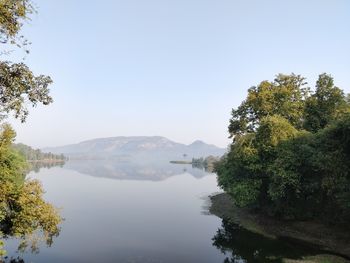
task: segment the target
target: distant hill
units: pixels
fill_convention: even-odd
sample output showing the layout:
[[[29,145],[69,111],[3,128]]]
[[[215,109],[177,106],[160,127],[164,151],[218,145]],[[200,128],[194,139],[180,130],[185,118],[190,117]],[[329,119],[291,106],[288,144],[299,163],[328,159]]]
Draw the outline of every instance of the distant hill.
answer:
[[[81,142],[79,143],[58,147],[44,148],[43,151],[58,154],[63,154],[72,159],[109,159],[128,160],[147,161],[150,159],[175,160],[181,160],[204,157],[209,155],[216,156],[222,156],[226,150],[213,145],[207,144],[201,141],[196,141],[189,145],[174,142],[164,137],[158,136],[134,136],[130,137],[116,137],[95,139]]]

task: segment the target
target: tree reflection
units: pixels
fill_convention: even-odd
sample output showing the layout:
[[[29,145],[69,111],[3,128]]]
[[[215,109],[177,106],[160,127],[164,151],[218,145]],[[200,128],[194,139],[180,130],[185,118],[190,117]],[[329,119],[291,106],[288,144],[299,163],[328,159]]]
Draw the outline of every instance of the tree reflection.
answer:
[[[223,263],[257,263],[261,262],[268,263],[282,263],[284,258],[295,259],[302,259],[303,256],[308,256],[320,254],[322,252],[317,248],[310,244],[301,244],[293,240],[281,239],[275,239],[251,232],[239,226],[224,219],[222,222],[222,227],[218,229],[216,234],[213,238],[213,246],[219,249],[223,254],[228,255],[225,259]]]
[[[0,260],[1,263],[25,263],[24,259],[20,258],[21,257],[11,258],[6,257],[2,260]]]
[[[43,162],[37,161],[39,162],[31,162],[29,166],[29,171],[33,171],[33,172],[37,173],[39,172],[41,168],[45,168],[49,169],[53,167],[63,167],[65,165],[65,161],[55,162]]]
[[[39,253],[39,245],[43,242],[45,242],[47,246],[51,246],[53,242],[53,238],[57,237],[60,233],[60,229],[59,225],[62,220],[57,209],[43,199],[43,189],[40,183],[35,180],[27,180],[18,185],[10,182],[2,182],[0,188],[0,207],[1,211],[0,232],[3,239],[12,238],[16,238],[20,239],[20,243],[18,247],[18,252],[23,253],[28,251],[32,253]],[[23,260],[15,261],[11,258],[10,261],[2,261],[5,262],[23,262]],[[5,255],[5,251],[3,249],[1,254]]]

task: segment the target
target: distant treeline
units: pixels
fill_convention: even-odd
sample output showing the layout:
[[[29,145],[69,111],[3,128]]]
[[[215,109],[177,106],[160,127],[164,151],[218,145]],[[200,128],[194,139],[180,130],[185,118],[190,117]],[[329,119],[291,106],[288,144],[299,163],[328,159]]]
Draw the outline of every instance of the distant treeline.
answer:
[[[218,175],[218,183],[226,192],[232,196],[236,204],[240,206],[251,207],[263,212],[286,219],[316,219],[336,224],[349,222],[350,218],[350,100],[341,89],[335,86],[331,75],[321,74],[318,78],[315,91],[311,92],[304,78],[298,75],[283,75],[279,74],[273,82],[264,81],[248,90],[248,96],[237,109],[233,109],[229,127],[230,133],[233,139],[230,150],[215,168]]]
[[[68,159],[63,154],[57,155],[50,152],[49,153],[45,153],[38,149],[34,149],[31,147],[27,145],[20,143],[17,144],[13,144],[12,147],[22,155],[24,156],[27,161],[32,162],[40,161],[41,162],[63,162]]]

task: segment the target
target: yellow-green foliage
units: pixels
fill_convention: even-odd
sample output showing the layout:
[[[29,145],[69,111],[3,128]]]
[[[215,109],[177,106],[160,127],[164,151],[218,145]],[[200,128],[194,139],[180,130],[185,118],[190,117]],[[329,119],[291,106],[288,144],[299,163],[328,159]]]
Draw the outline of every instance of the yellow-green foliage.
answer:
[[[350,116],[349,111],[350,105],[343,91],[333,84],[333,78],[326,74],[321,74],[316,84],[316,91],[309,95],[309,89],[304,86],[304,78],[292,74],[288,76],[279,74],[273,82],[264,81],[257,86],[249,89],[247,98],[237,109],[233,110],[229,130],[234,139],[229,152],[216,167],[219,185],[234,198],[237,205],[242,206],[253,206],[261,209],[268,213],[286,218],[309,218],[316,217],[337,223],[345,222],[350,219]]]
[[[278,115],[274,115],[272,116],[264,117],[261,121],[261,123],[256,133],[255,143],[259,146],[264,147],[276,147],[280,142],[296,137],[298,133],[298,131],[294,126],[289,123],[287,119]]]
[[[32,234],[34,231],[41,230],[46,234],[51,236],[58,234],[59,230],[58,225],[61,221],[57,211],[52,205],[48,203],[43,200],[43,190],[41,184],[37,181],[31,180],[25,182],[20,188],[18,193],[13,200],[13,206],[18,208],[11,218],[12,223],[12,227],[11,231],[13,235],[20,236],[24,236],[28,234]]]
[[[0,258],[6,255],[6,251],[3,249],[4,245],[4,243],[1,239],[0,241]],[[1,235],[1,231],[0,233]]]
[[[22,181],[23,182],[26,165],[24,158],[19,154],[11,149],[11,146],[16,134],[13,129],[6,123],[0,126],[0,181],[7,181],[19,183]]]
[[[23,238],[35,232],[42,232],[50,244],[52,236],[58,235],[61,218],[57,210],[43,199],[43,189],[38,181],[25,180],[25,170],[27,166],[23,156],[16,151],[11,146],[15,137],[15,131],[7,124],[0,123],[0,233],[0,238],[5,237],[15,236]],[[46,105],[52,102],[49,92],[48,86],[52,81],[50,77],[41,75],[35,76],[31,70],[23,63],[13,63],[9,61],[0,61],[0,122],[10,113],[14,113],[14,116],[24,122],[28,114],[26,105],[30,104],[34,106],[39,103]],[[25,47],[28,43],[24,37],[18,35],[25,20],[29,19],[30,14],[35,11],[30,0],[0,0],[0,43],[16,45],[18,47]],[[0,257],[4,255],[3,244],[3,240],[0,243]],[[6,50],[1,50],[0,54],[6,53]]]
[[[30,0],[0,0],[0,39],[2,43],[6,43],[10,39],[12,43],[16,42],[14,38],[18,33],[23,25],[23,21],[29,19],[29,15],[35,11],[32,4]]]
[[[0,117],[4,117],[10,113],[14,113],[15,117],[20,119],[24,122],[28,114],[27,105],[30,104],[34,106],[39,103],[46,105],[52,102],[52,99],[49,95],[49,91],[48,87],[52,82],[51,78],[47,76],[41,75],[36,76],[25,63],[13,63],[9,61],[0,61]],[[22,26],[24,21],[29,19],[30,14],[35,11],[30,0],[0,0],[0,43],[5,44],[11,44],[22,48],[26,47],[29,43],[24,37],[19,35]],[[7,52],[5,50],[0,50],[0,55]]]
[[[302,126],[302,117],[306,99],[309,93],[309,89],[305,85],[306,83],[304,78],[299,75],[292,74],[288,75],[278,74],[274,81],[262,81],[259,85],[251,87],[248,91],[247,97],[238,108],[232,110],[232,117],[230,121],[229,130],[231,137],[244,134],[248,132],[255,132],[263,118],[274,115],[278,115],[285,118],[294,126],[298,128]]]
[[[50,243],[53,236],[58,235],[61,218],[57,210],[50,204],[44,201],[43,196],[44,191],[40,183],[34,180],[24,180],[24,173],[26,164],[23,158],[12,149],[11,145],[15,134],[9,125],[3,125],[0,131],[0,230],[1,236],[6,237],[13,236],[23,238],[39,231],[45,236],[46,241]],[[2,247],[0,243],[0,253],[3,253]]]

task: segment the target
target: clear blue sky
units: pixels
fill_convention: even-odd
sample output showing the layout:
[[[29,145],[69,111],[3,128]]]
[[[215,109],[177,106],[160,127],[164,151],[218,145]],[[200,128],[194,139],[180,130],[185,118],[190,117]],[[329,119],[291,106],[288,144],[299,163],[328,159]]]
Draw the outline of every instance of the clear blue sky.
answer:
[[[69,0],[50,1],[35,0],[39,12],[25,28],[24,33],[33,43],[26,63],[36,72],[50,75],[55,80],[51,88],[55,103],[47,107],[40,106],[33,110],[25,124],[11,120],[18,134],[18,141],[37,147],[61,145],[93,138],[126,135],[162,135],[179,142],[188,143],[198,139],[221,146],[229,144],[227,129],[231,109],[238,106],[245,97],[247,89],[265,79],[272,80],[277,73],[296,73],[307,77],[312,88],[319,73],[326,72],[332,74],[338,86],[350,93],[350,1],[346,0],[263,0],[101,0],[97,1]]]

